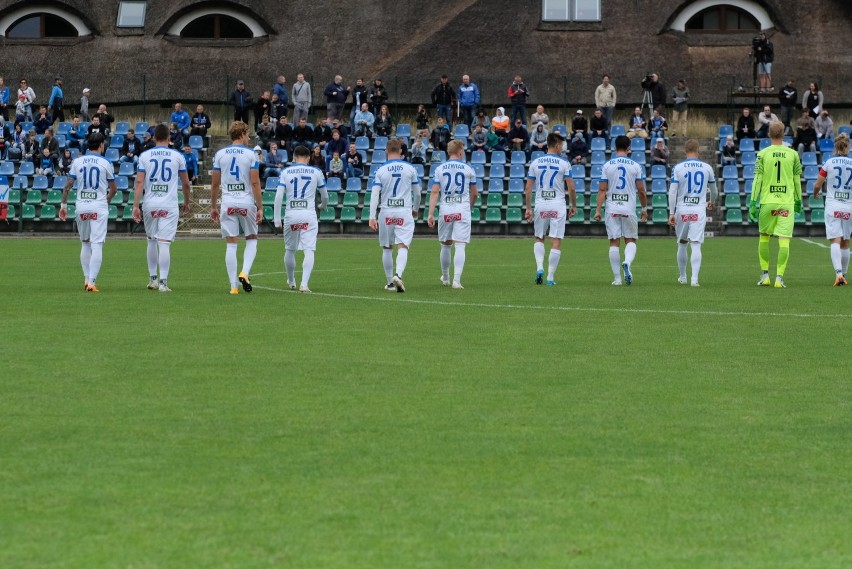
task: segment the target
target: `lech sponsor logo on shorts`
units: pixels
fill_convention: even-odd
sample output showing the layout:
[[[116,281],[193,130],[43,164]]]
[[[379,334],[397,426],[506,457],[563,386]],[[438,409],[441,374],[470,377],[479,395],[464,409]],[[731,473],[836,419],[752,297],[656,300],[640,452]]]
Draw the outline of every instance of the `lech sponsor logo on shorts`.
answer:
[[[308,200],[291,200],[289,203],[289,208],[294,209],[308,209]]]
[[[248,211],[247,208],[240,208],[230,207],[226,210],[228,215],[232,215],[247,216]]]
[[[293,231],[304,231],[308,230],[310,224],[306,223],[300,223],[298,224],[291,224],[290,226],[290,230]]]
[[[625,193],[614,193],[612,194],[611,195],[611,200],[614,201],[621,202],[625,202],[629,200],[629,195]]]
[[[445,222],[450,222],[461,221],[462,219],[462,214],[460,213],[455,213],[453,214],[447,214],[443,216]]]
[[[97,199],[97,192],[89,191],[80,191],[78,195],[78,199],[87,200],[92,200]]]
[[[684,222],[696,222],[700,219],[698,214],[683,214],[685,215],[681,215],[681,221]]]
[[[544,199],[555,199],[557,194],[556,191],[552,190],[546,190],[541,192],[541,198]]]
[[[389,208],[400,207],[404,207],[405,203],[405,199],[395,198],[389,198],[387,201],[387,207]]]
[[[241,192],[245,191],[245,185],[242,183],[237,183],[233,184],[227,184],[227,191],[230,192]]]
[[[771,215],[773,216],[788,217],[789,215],[789,211],[785,209],[778,209],[774,210],[771,210]]]
[[[387,217],[389,218],[385,218],[385,222],[386,226],[398,226],[402,227],[404,224],[404,219],[402,218],[397,218]]]
[[[155,193],[164,193],[168,191],[168,185],[164,184],[154,184],[150,186],[150,190]]]

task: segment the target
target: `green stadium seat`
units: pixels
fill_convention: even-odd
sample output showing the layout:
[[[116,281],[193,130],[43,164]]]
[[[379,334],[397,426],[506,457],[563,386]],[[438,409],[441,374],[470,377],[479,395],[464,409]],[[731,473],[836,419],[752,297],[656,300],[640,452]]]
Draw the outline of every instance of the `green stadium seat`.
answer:
[[[481,220],[481,212],[480,208],[476,207],[471,210],[471,222],[473,223],[482,221]]]
[[[50,190],[47,195],[46,204],[57,205],[61,203],[62,191],[58,190]]]
[[[524,195],[517,193],[510,193],[507,198],[507,206],[511,208],[519,208],[523,207],[524,203]]]
[[[502,193],[490,193],[487,195],[486,206],[489,208],[500,208],[503,204]],[[486,222],[488,219],[486,216]]]
[[[110,202],[110,204],[118,206],[118,205],[122,205],[125,201],[124,191],[118,190]]]
[[[365,207],[361,209],[360,216],[361,221],[366,224],[369,220],[370,215],[370,211],[368,207]],[[424,220],[425,218],[425,213],[427,212],[424,212]]]
[[[76,190],[71,189],[68,194],[68,203],[71,204],[75,204],[76,202],[77,194]]]
[[[502,214],[500,208],[493,207],[489,207],[486,211],[485,219],[486,223],[498,223],[502,222]]]
[[[110,221],[114,221],[118,219],[118,210],[116,205],[110,205],[109,208],[109,213],[108,218]]]
[[[57,211],[56,206],[50,204],[46,204],[41,207],[41,210],[39,216],[39,220],[49,220],[51,221],[57,219]]]
[[[15,205],[10,204],[8,207],[7,214],[7,220],[11,220],[16,218],[16,209]]]
[[[9,194],[8,202],[11,204],[20,204],[21,200],[21,193],[19,189],[10,189]]]
[[[329,208],[331,208],[335,206],[339,203],[339,192],[328,192],[328,200]]]
[[[667,209],[659,208],[654,208],[652,215],[652,223],[658,223],[663,224],[668,223],[669,215]]]
[[[344,195],[343,206],[353,207],[357,207],[359,204],[359,192],[346,192]]]
[[[652,197],[652,202],[651,204],[653,208],[668,208],[668,196],[665,194],[653,194]]]
[[[266,205],[263,208],[263,215],[264,219],[268,221],[272,221],[273,220],[274,210],[272,206]]]
[[[335,221],[336,217],[336,210],[334,206],[330,206],[325,210],[321,211],[320,214],[319,220],[325,222],[331,222]]]
[[[813,198],[811,195],[808,202],[810,209],[824,209],[824,197],[817,198]]]
[[[811,222],[815,224],[820,223],[824,223],[825,219],[825,209],[812,209],[810,218]],[[11,207],[10,210],[11,212]]]
[[[353,222],[357,220],[356,212],[354,207],[344,207],[341,209],[340,220],[342,222]]]
[[[516,207],[511,207],[507,209],[506,218],[507,222],[512,223],[520,223],[523,219],[523,217],[521,209]]]
[[[478,193],[473,205],[474,208],[478,208],[482,206],[482,199],[481,194],[481,192],[479,195]]]
[[[369,207],[369,206],[371,199],[372,193],[371,191],[367,191],[364,195],[364,200],[363,202],[365,207]],[[428,205],[428,200],[426,202]]]
[[[26,203],[32,205],[39,205],[42,201],[42,192],[39,190],[28,190],[26,196]]]
[[[72,220],[76,218],[76,206],[73,204],[69,204],[67,207],[67,219]]]
[[[735,208],[739,209],[741,206],[741,197],[737,194],[727,194],[725,198],[724,204],[726,208]]]
[[[36,218],[36,213],[35,206],[26,202],[22,207],[21,218],[25,220],[32,220]]]
[[[585,193],[577,193],[576,196],[577,209],[582,209],[586,204],[586,197]],[[596,140],[598,139],[593,139]]]
[[[270,206],[274,205],[275,196],[275,192],[264,191],[262,194],[262,206]]]
[[[585,214],[584,209],[578,206],[578,208],[575,214],[569,218],[569,222],[574,223],[584,223],[585,219]]]
[[[798,224],[799,223],[805,223],[806,221],[806,217],[804,212],[800,212],[795,212],[794,217],[794,223]]]
[[[743,223],[743,217],[742,210],[738,208],[734,209],[729,209],[726,213],[726,223]]]

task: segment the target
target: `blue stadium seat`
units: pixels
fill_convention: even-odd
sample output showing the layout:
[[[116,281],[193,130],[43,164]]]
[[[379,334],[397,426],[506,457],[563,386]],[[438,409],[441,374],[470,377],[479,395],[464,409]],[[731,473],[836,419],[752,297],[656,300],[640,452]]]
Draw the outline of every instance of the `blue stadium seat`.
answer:
[[[756,153],[752,151],[744,151],[741,155],[741,165],[754,165],[756,162]]]
[[[372,158],[372,164],[384,164],[387,160],[387,155],[386,151],[382,150],[374,150]]]
[[[652,186],[651,190],[653,194],[667,193],[668,189],[667,185],[667,181],[664,179],[652,179]]]
[[[115,148],[107,148],[104,158],[111,162],[115,163],[119,161],[119,149]]]
[[[470,136],[469,127],[465,124],[456,124],[454,128],[453,137],[456,138],[466,138]]]
[[[646,156],[644,151],[639,152],[632,152],[630,156],[631,159],[641,165],[645,165],[646,161]]]
[[[411,125],[406,123],[399,123],[396,128],[396,137],[403,137],[410,138],[412,130],[411,129]]]
[[[482,151],[475,151],[471,153],[471,164],[486,164],[486,153]]]
[[[485,172],[484,165],[481,163],[472,163],[471,165],[475,173],[477,178],[484,178],[485,176]]]
[[[740,191],[739,182],[735,179],[724,179],[723,190],[725,194],[738,194]]]
[[[566,125],[562,124],[555,124],[551,130],[551,132],[557,132],[561,134],[564,138],[568,138],[568,131]]]
[[[135,165],[131,162],[121,162],[119,168],[118,174],[124,176],[132,176],[136,173],[136,169]]]
[[[506,164],[506,155],[504,151],[493,151],[491,157],[491,164]]]
[[[139,134],[143,134],[147,131],[149,127],[149,123],[146,121],[140,121],[136,123],[135,128],[134,130],[137,135]]]
[[[579,193],[585,191],[586,186],[585,185],[585,178],[574,178],[575,191]]]
[[[572,177],[575,179],[581,178],[585,178],[586,171],[584,165],[578,164],[574,164],[576,165],[572,165]]]
[[[755,152],[754,139],[748,138],[742,138],[739,142],[739,150],[742,152]]]
[[[747,196],[751,195],[752,189],[753,179],[745,179],[743,190],[743,193]]]
[[[129,186],[128,177],[121,175],[116,175],[115,178],[116,186],[118,190],[128,190]]]
[[[814,186],[815,184],[815,180],[808,180],[806,184],[806,188],[802,191],[806,195],[813,195]]]
[[[119,149],[123,146],[125,138],[123,135],[113,134],[110,140],[109,148],[114,148]]]
[[[546,153],[542,151],[538,150],[531,152],[531,156],[530,159],[531,161],[535,160],[540,157],[545,155]]]
[[[510,178],[509,183],[509,187],[508,189],[510,193],[520,192],[524,191],[525,182],[523,178]]]
[[[58,123],[56,132],[58,136],[58,134],[67,135],[72,129],[72,123],[64,122]]]
[[[606,151],[606,142],[604,138],[600,137],[592,138],[591,145],[591,151]]]
[[[591,154],[591,164],[593,165],[604,164],[606,161],[606,156],[604,151],[593,151]]]
[[[652,166],[651,171],[651,175],[652,179],[660,179],[665,180],[667,176],[667,168],[663,165],[658,164]]]
[[[504,182],[502,178],[490,178],[488,185],[488,193],[499,193],[504,191]]]
[[[752,165],[744,165],[743,168],[743,178],[746,179],[753,179],[754,177],[755,165],[751,164]]]
[[[61,190],[64,189],[65,184],[67,180],[67,176],[55,176],[53,180],[53,188]]]
[[[503,178],[505,175],[505,166],[502,164],[498,164],[492,163],[489,170],[489,178]]]
[[[198,135],[191,135],[189,138],[189,144],[192,149],[199,150],[203,148],[203,138]]]
[[[726,125],[720,125],[718,134],[719,138],[723,139],[727,137],[727,135],[734,133],[733,126],[725,124]]]
[[[816,166],[817,162],[816,153],[814,152],[804,152],[802,156],[802,161],[801,159],[802,166]]]
[[[15,176],[15,166],[13,162],[9,161],[5,161],[0,164],[0,175],[5,176]],[[33,164],[30,161],[29,164]],[[26,163],[25,161],[22,165]]]
[[[511,152],[511,164],[526,164],[526,156],[525,152],[516,150]]]
[[[333,176],[327,179],[326,183],[326,187],[327,191],[341,191],[342,187],[341,179],[339,177]]]
[[[279,178],[275,176],[269,176],[266,180],[264,188],[265,191],[273,191],[277,190],[277,186],[279,182]]]
[[[833,152],[823,152],[821,157],[823,162],[827,161],[829,159],[833,156]]]
[[[610,135],[612,139],[618,136],[626,134],[626,129],[624,125],[616,124],[612,124],[610,130]]]
[[[819,148],[820,152],[833,152],[834,146],[834,141],[830,139],[819,139]]]
[[[66,135],[62,135],[58,134],[55,137],[57,141],[58,147],[59,149],[63,150],[66,148],[67,144],[67,139]]]
[[[794,142],[794,138],[789,136],[785,136],[782,140],[784,145],[790,147],[792,146]]]
[[[361,179],[357,177],[351,177],[347,178],[346,191],[349,192],[353,191],[358,193],[361,189]]]
[[[22,128],[23,132],[29,132],[29,130],[33,129],[34,124],[30,121],[24,121],[20,123]],[[88,128],[88,123],[87,126]]]
[[[602,175],[602,165],[594,165],[591,167],[590,178],[592,181],[599,180]]]
[[[736,165],[731,164],[723,167],[723,171],[722,176],[723,179],[734,179],[734,180],[738,179],[738,170]]]
[[[645,140],[639,137],[634,137],[636,138],[631,139],[631,151],[646,151],[646,145]]]
[[[370,142],[368,137],[363,136],[359,136],[355,138],[356,150],[365,150],[369,149]]]
[[[374,150],[386,150],[388,139],[388,137],[384,136],[377,136],[374,140]]]
[[[758,146],[758,150],[762,150],[768,147],[771,143],[769,139],[767,138],[761,138],[763,139],[759,139]]]
[[[447,159],[446,152],[442,150],[433,150],[431,156],[431,161],[435,163],[444,163]]]
[[[819,167],[815,165],[811,165],[804,168],[804,178],[807,180],[817,180],[819,172]]]
[[[421,179],[425,176],[425,169],[423,164],[413,164],[414,167],[418,175]]]
[[[28,188],[29,184],[29,180],[27,176],[16,175],[13,180],[12,188],[19,189],[23,189]]]
[[[24,176],[31,176],[35,175],[35,167],[33,162],[29,161],[24,161],[20,163],[19,168],[18,174]],[[10,166],[12,165],[10,162]]]
[[[510,169],[510,178],[514,178],[523,179],[526,175],[524,164],[511,164]]]
[[[49,189],[49,186],[47,176],[40,175],[34,177],[33,180],[32,189],[37,190],[45,190]]]
[[[115,127],[113,131],[114,135],[119,135],[123,137],[129,132],[130,126],[128,122],[120,121],[115,124]]]

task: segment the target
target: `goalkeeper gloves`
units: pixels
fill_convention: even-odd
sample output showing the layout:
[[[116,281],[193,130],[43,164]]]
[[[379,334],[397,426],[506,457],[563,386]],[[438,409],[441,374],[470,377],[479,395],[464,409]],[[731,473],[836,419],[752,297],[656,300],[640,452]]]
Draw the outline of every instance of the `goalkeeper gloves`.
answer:
[[[752,201],[753,202],[749,202],[749,221],[754,222],[758,222],[758,214],[759,210],[756,202]]]
[[[794,211],[797,213],[802,213],[803,211],[802,205],[802,201],[800,200],[796,200],[794,204]]]

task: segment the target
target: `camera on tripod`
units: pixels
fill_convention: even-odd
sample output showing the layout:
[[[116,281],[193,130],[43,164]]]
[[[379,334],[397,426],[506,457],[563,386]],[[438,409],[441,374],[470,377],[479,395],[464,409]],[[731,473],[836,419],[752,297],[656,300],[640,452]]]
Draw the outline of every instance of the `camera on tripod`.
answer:
[[[646,91],[650,91],[653,86],[653,78],[651,73],[646,73],[645,77],[641,80],[641,87]]]

